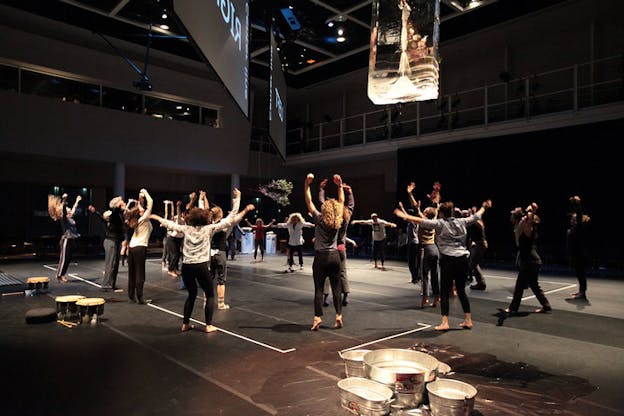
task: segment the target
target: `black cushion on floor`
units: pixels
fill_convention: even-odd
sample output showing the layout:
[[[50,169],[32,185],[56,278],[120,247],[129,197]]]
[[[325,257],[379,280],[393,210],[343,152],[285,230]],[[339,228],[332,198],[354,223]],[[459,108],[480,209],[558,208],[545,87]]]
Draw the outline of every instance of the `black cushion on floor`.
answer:
[[[57,320],[57,314],[56,309],[52,308],[35,308],[27,311],[25,316],[26,318],[26,322],[30,324],[52,322]]]

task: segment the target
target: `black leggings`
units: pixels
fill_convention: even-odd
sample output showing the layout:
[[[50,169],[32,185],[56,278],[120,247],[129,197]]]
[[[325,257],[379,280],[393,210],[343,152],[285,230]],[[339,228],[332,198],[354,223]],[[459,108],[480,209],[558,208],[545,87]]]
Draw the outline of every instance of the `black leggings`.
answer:
[[[143,301],[143,291],[145,279],[145,268],[147,247],[143,246],[138,246],[129,248],[128,261],[128,297],[132,300],[134,300],[135,292],[138,301]]]
[[[214,290],[210,276],[209,266],[208,262],[193,264],[182,264],[182,276],[188,295],[184,305],[183,316],[183,323],[188,324],[190,320],[198,292],[198,284],[202,289],[206,297],[206,302],[204,310],[206,325],[211,325],[214,311]]]
[[[538,275],[542,265],[535,263],[527,263],[525,264],[521,264],[517,278],[512,301],[509,307],[510,311],[514,312],[518,311],[524,290],[527,286],[530,287],[540,304],[544,307],[550,307],[550,305],[538,282]]]
[[[265,240],[263,239],[261,240],[254,240],[254,258],[255,260],[257,256],[258,248],[260,248],[261,256],[262,259],[264,257],[265,249]]]
[[[66,275],[68,268],[69,264],[71,260],[76,246],[75,239],[71,238],[67,238],[63,236],[60,241],[59,245],[60,249],[60,254],[59,263],[57,269],[57,278],[59,278]]]
[[[341,297],[340,266],[341,262],[338,250],[332,249],[330,250],[316,251],[312,267],[315,291],[314,300],[314,308],[315,316],[323,316],[323,310],[322,306],[323,302],[323,293],[325,278],[329,277],[333,298],[333,302],[336,314],[341,314],[341,310],[342,306]]]
[[[288,264],[291,268],[294,264],[294,253],[296,250],[298,254],[299,264],[302,268],[303,264],[302,247],[301,245],[292,246],[294,245],[288,245],[289,254],[288,257]]]
[[[465,292],[465,288],[466,280],[470,272],[468,256],[455,257],[440,254],[441,308],[441,316],[449,316],[449,300],[454,282],[461,305],[464,313],[470,313],[470,304],[467,296]]]

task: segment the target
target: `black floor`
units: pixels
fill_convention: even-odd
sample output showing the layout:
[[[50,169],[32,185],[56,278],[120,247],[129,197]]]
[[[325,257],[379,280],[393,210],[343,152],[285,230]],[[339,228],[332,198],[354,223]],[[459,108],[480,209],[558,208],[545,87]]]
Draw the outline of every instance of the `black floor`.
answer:
[[[405,263],[389,262],[386,271],[376,270],[367,260],[350,259],[351,302],[344,310],[345,328],[333,330],[334,307],[326,307],[320,332],[309,331],[313,319],[311,257],[305,257],[305,270],[285,274],[285,258],[279,255],[267,256],[263,263],[253,263],[250,255],[240,255],[229,266],[226,298],[232,309],[215,312],[216,333],[204,334],[201,297],[195,307],[196,330],[180,333],[182,307],[186,296],[178,281],[167,276],[157,258],[148,259],[145,296],[153,301],[149,306],[128,303],[126,293],[103,293],[100,288],[103,260],[82,260],[70,266],[70,282],[63,284],[55,282],[54,262],[21,261],[0,263],[0,271],[24,282],[31,276],[50,276],[50,293],[33,296],[4,293],[0,301],[0,373],[3,379],[1,415],[285,415],[289,416],[350,414],[340,407],[337,381],[344,377],[344,363],[337,352],[347,349],[412,348],[431,353],[452,367],[450,377],[470,383],[478,389],[475,415],[624,415],[621,383],[624,378],[624,309],[621,305],[622,281],[590,278],[587,302],[565,300],[577,287],[572,275],[541,276],[541,283],[555,311],[543,316],[532,312],[539,304],[528,290],[519,315],[504,319],[498,312],[508,306],[515,279],[514,272],[485,267],[488,290],[469,293],[475,326],[472,330],[460,330],[461,309],[457,298],[451,301],[451,324],[458,329],[439,334],[432,328],[439,323],[439,308],[420,309],[420,286],[410,284]],[[56,323],[25,324],[25,312],[36,307],[56,307],[55,297],[70,294],[106,298],[104,314],[97,325],[83,324],[71,329]],[[126,268],[120,269],[121,288],[126,285]]]

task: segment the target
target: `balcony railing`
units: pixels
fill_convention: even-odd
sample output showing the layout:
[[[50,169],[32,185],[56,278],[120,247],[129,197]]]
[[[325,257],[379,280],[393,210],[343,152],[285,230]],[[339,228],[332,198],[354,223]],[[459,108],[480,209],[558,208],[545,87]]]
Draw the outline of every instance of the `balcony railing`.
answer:
[[[434,101],[409,103],[398,106],[390,106],[374,111],[292,129],[287,132],[287,156],[364,144],[379,141],[389,141],[397,138],[418,137],[437,132],[480,126],[517,119],[527,119],[545,114],[579,110],[588,107],[612,103],[624,100],[624,54],[584,63],[481,87],[445,95]]]
[[[110,86],[101,81],[78,75],[52,69],[16,62],[0,58],[0,90],[12,90],[20,93],[44,96],[71,103],[91,105],[127,112],[142,114],[162,119],[183,121],[217,128],[221,126],[218,107],[176,96],[155,92],[141,92]]]

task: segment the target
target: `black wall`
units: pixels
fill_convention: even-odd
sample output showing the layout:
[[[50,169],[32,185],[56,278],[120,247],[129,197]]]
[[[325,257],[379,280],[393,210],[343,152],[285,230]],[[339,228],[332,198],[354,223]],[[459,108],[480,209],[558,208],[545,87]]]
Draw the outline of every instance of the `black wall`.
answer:
[[[620,182],[624,160],[618,148],[624,125],[624,120],[608,122],[479,140],[402,150],[398,153],[397,196],[406,204],[406,186],[411,180],[417,184],[414,195],[424,203],[434,181],[442,182],[442,200],[450,200],[460,207],[480,206],[481,201],[488,198],[493,199],[493,208],[483,216],[490,247],[488,261],[507,262],[513,261],[513,242],[508,212],[516,206],[526,207],[532,201],[537,202],[542,220],[540,252],[546,265],[567,265],[565,238],[568,221],[568,198],[574,194],[581,197],[587,214],[592,218],[592,238],[591,247],[592,265],[597,270],[622,270],[624,261],[622,210],[618,202],[622,188]]]

